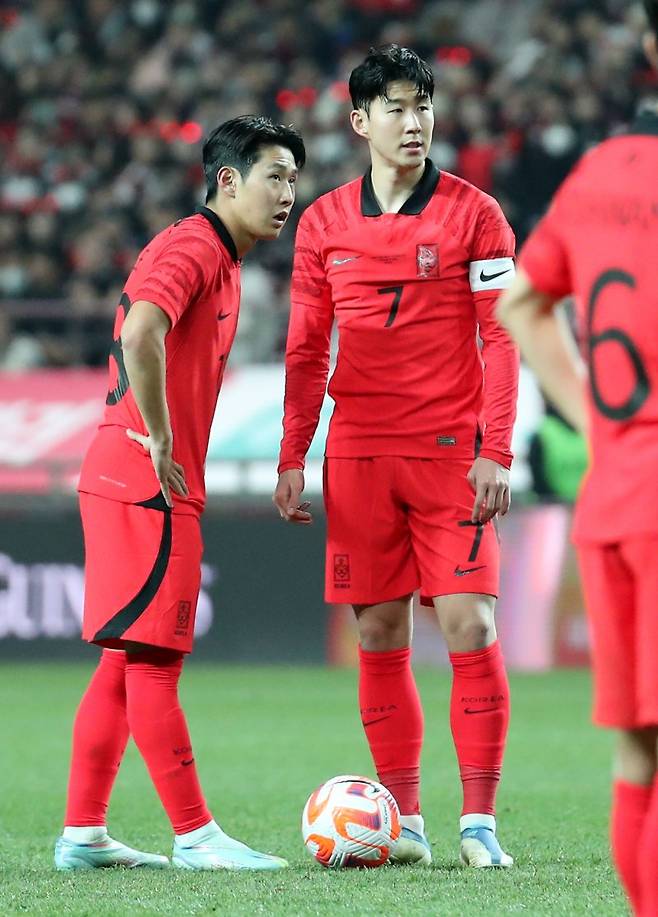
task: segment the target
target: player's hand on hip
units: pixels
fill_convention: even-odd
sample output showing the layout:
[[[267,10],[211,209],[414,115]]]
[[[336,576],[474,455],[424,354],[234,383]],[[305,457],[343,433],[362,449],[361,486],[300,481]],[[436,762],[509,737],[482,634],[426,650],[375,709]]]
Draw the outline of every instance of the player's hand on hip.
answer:
[[[173,443],[170,437],[160,440],[139,433],[128,428],[126,432],[129,438],[138,443],[150,454],[156,476],[160,484],[160,489],[169,508],[173,507],[173,501],[171,495],[172,491],[185,499],[189,493],[185,480],[185,473],[182,465],[174,461],[172,455]]]
[[[508,469],[494,461],[483,457],[477,457],[469,471],[467,477],[475,491],[475,496],[471,519],[472,523],[485,523],[498,514],[502,516],[506,514],[510,508],[511,498]]]
[[[281,473],[272,499],[281,517],[285,521],[305,525],[312,523],[312,515],[307,510],[310,505],[309,501],[300,502],[300,498],[305,486],[304,475],[300,469],[289,469]]]

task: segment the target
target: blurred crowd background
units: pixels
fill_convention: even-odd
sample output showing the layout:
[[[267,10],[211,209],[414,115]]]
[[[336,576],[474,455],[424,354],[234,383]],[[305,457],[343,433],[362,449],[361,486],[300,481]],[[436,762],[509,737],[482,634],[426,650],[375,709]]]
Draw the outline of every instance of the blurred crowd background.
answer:
[[[0,5],[0,369],[105,363],[109,331],[124,279],[141,247],[157,232],[204,200],[200,141],[217,123],[241,113],[265,113],[302,129],[309,161],[300,181],[296,217],[316,196],[364,172],[368,152],[349,129],[348,75],[370,46],[393,41],[416,48],[434,67],[436,128],[432,156],[440,167],[458,174],[498,197],[521,243],[565,174],[587,147],[628,126],[641,97],[653,91],[655,78],[641,55],[640,36],[645,24],[641,5],[623,0],[230,0],[24,0]],[[284,348],[294,221],[277,244],[258,246],[245,262],[242,326],[232,365],[280,360]]]

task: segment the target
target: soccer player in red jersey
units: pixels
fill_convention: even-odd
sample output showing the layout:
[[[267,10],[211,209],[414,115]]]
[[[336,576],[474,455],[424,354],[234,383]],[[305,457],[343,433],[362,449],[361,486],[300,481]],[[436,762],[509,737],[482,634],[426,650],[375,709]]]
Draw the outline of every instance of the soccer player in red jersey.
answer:
[[[240,294],[240,260],[259,239],[277,239],[294,202],[296,177],[305,160],[304,142],[296,131],[260,117],[245,116],[225,122],[211,133],[202,149],[207,188],[206,205],[159,233],[142,251],[128,279],[119,305],[110,360],[110,381],[104,417],[86,456],[78,485],[87,561],[83,638],[105,648],[76,716],[64,833],[55,844],[55,864],[60,870],[113,865],[165,867],[168,858],[135,850],[110,838],[105,825],[108,800],[130,734],[137,745],[175,832],[173,864],[182,868],[275,870],[287,865],[284,860],[260,853],[226,835],[212,818],[199,785],[189,733],[176,691],[184,657],[192,648],[202,549],[199,518],[205,504],[204,466],[213,415],[237,325]]]
[[[498,543],[492,519],[509,508],[510,445],[517,392],[518,353],[494,316],[495,301],[514,274],[514,237],[496,201],[464,180],[439,170],[427,157],[433,131],[432,71],[413,51],[393,45],[372,50],[350,76],[352,128],[369,144],[372,166],[366,175],[319,198],[302,216],[297,233],[287,354],[284,428],[275,501],[283,519],[304,525],[312,519],[299,500],[304,487],[304,459],[316,427],[327,383],[332,325],[338,325],[338,357],[328,390],[335,403],[326,448],[324,491],[327,516],[326,600],[352,604],[359,628],[359,701],[363,725],[380,781],[391,790],[401,809],[403,830],[393,861],[427,863],[431,858],[419,801],[419,767],[424,717],[411,668],[412,595],[417,588],[437,612],[454,671],[450,718],[462,783],[461,858],[471,866],[508,866],[513,862],[496,840],[495,803],[509,718],[509,688],[493,619],[499,572]]]
[[[658,613],[658,526],[654,514],[658,493],[658,282],[655,263],[658,246],[658,105],[641,112],[629,133],[609,139],[585,155],[559,189],[549,210],[523,247],[518,276],[501,301],[500,314],[549,397],[566,418],[589,436],[591,463],[576,508],[573,535],[577,550],[592,641],[595,724],[619,730],[615,756],[611,833],[614,861],[635,913],[647,917],[658,915],[658,784],[657,761],[658,715]],[[563,335],[555,304],[573,293],[584,341],[585,368],[572,342]],[[650,62],[657,68],[658,1],[645,1],[651,29],[643,42]]]

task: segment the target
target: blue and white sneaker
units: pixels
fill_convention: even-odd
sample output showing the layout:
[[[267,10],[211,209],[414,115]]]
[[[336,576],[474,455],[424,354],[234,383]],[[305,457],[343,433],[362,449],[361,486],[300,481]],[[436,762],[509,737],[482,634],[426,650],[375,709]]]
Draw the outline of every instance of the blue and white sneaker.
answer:
[[[172,866],[179,868],[193,870],[213,870],[218,869],[235,870],[270,871],[281,870],[289,865],[285,859],[253,850],[243,843],[232,838],[223,832],[214,821],[209,825],[185,835],[175,837],[172,858]]]
[[[424,822],[421,815],[400,816],[401,833],[391,850],[389,861],[391,865],[407,865],[426,866],[431,864],[432,858],[430,845],[424,833]]]
[[[503,851],[496,837],[496,825],[494,816],[480,816],[466,815],[460,819],[461,840],[460,853],[460,858],[463,865],[475,868],[483,868],[500,867],[507,868],[513,865],[513,858]]]
[[[76,843],[61,835],[56,842],[54,859],[56,870],[68,870],[118,867],[134,868],[138,867],[164,869],[170,866],[168,857],[148,853],[131,848],[105,835],[106,836],[89,843]]]

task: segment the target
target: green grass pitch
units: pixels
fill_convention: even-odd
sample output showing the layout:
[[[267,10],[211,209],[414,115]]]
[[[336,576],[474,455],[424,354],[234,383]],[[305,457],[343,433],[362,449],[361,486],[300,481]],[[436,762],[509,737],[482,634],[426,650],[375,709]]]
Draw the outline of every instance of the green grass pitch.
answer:
[[[426,712],[426,744],[423,761],[423,809],[435,859],[432,868],[329,872],[314,863],[303,848],[298,824],[307,795],[323,780],[342,772],[374,775],[356,711],[353,671],[306,668],[238,668],[195,665],[192,659],[184,673],[181,693],[188,716],[202,782],[215,815],[227,831],[255,846],[288,857],[292,867],[284,873],[265,875],[110,870],[85,873],[56,873],[52,867],[52,847],[61,825],[72,717],[92,664],[5,665],[0,668],[3,726],[0,747],[0,913],[102,917],[142,915],[396,915],[485,915],[623,915],[627,911],[608,859],[607,832],[611,738],[589,725],[589,678],[583,671],[513,676],[513,718],[498,810],[499,836],[518,864],[508,871],[465,871],[456,864],[459,785],[448,726],[448,673],[422,670],[417,674]],[[131,743],[116,786],[110,812],[109,830],[121,840],[154,851],[170,854],[171,832],[140,758]]]

